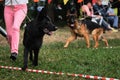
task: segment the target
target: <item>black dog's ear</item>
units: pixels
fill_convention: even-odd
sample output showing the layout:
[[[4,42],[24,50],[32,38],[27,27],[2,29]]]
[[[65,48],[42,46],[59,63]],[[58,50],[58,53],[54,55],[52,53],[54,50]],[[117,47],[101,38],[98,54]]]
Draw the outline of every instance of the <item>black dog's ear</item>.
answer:
[[[42,7],[42,9],[38,14],[36,18],[36,20],[40,21],[43,20],[44,17],[47,16],[47,10],[45,6],[43,9]]]
[[[42,15],[46,16],[47,14],[47,8],[45,7],[43,8],[42,9],[40,13]]]

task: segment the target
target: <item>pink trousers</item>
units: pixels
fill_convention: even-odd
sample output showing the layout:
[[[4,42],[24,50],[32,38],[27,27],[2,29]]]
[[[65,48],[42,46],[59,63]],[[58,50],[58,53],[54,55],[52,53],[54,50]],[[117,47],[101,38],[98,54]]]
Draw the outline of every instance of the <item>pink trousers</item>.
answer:
[[[22,4],[22,5],[6,6],[5,5],[4,14],[4,15],[6,27],[7,34],[8,42],[10,46],[11,53],[15,52],[18,53],[19,44],[20,32],[20,27],[22,23],[26,16],[27,12],[27,5],[26,4]]]

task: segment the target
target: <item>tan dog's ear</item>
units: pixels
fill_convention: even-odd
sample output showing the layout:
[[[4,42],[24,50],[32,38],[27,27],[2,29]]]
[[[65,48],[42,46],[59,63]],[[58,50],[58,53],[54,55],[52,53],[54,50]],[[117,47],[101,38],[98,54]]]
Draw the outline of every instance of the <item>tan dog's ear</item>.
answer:
[[[79,23],[77,19],[75,19],[75,24],[77,27]]]
[[[77,14],[75,12],[75,17],[77,17]]]

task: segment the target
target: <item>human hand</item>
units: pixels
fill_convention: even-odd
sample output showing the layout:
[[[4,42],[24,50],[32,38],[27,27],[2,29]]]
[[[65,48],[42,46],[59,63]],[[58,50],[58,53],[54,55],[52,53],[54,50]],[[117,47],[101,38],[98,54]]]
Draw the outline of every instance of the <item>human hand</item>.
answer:
[[[115,14],[109,13],[109,16],[115,16]]]
[[[97,15],[97,19],[98,17],[99,19],[103,17],[99,15]]]

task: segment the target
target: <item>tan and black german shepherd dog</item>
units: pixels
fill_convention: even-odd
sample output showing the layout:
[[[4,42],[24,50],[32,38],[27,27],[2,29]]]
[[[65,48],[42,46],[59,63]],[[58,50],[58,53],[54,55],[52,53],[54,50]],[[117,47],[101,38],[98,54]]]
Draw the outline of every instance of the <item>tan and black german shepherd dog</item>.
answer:
[[[75,14],[69,14],[68,17],[68,21],[67,19],[68,25],[69,26],[71,31],[71,35],[67,40],[65,45],[64,46],[65,48],[68,47],[69,43],[76,39],[77,39],[78,35],[79,36],[85,37],[84,38],[86,42],[87,48],[91,47],[90,46],[90,34],[91,34],[95,43],[94,46],[94,48],[97,48],[99,45],[99,40],[102,39],[102,42],[103,40],[107,48],[108,46],[108,41],[107,40],[103,35],[104,30],[103,27],[96,23],[91,21],[92,20],[87,19],[79,20],[77,19]]]

